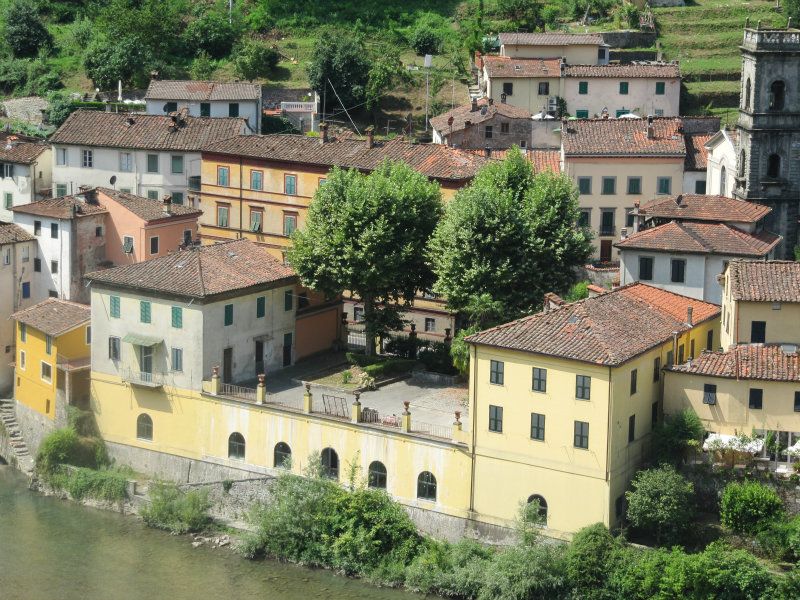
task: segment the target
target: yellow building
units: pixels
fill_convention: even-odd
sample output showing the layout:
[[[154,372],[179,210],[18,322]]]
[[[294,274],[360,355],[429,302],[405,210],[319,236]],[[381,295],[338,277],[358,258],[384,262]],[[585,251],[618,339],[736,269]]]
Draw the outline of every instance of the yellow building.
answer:
[[[471,344],[470,411],[474,478],[471,483],[470,508],[479,520],[502,525],[512,523],[520,504],[535,498],[546,508],[547,526],[554,532],[572,532],[597,521],[614,527],[624,509],[623,496],[629,482],[648,452],[650,433],[661,412],[662,366],[685,360],[703,348],[712,348],[718,335],[718,306],[638,283],[590,299],[568,304],[478,333],[466,339]]]
[[[66,423],[66,405],[75,405],[84,407],[88,406],[91,331],[90,324],[90,306],[52,298],[11,315],[17,323],[15,375],[15,398],[17,402],[59,423]]]

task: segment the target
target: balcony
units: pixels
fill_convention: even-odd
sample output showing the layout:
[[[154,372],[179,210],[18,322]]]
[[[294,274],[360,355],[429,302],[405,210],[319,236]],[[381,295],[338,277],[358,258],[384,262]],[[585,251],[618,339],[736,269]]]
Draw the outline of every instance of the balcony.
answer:
[[[599,236],[613,236],[616,234],[616,230],[615,226],[611,225],[610,226],[606,225],[601,225],[599,229]]]
[[[121,369],[121,378],[126,382],[136,386],[152,388],[158,388],[164,385],[164,373],[158,373],[138,371],[131,369]]]

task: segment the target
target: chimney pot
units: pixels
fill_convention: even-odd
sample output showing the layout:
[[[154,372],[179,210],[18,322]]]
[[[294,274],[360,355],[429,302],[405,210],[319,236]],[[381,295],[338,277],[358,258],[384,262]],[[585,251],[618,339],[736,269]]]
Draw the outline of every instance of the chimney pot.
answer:
[[[652,140],[654,139],[654,128],[652,125],[648,125],[647,130],[647,139]]]
[[[370,126],[365,129],[367,148],[369,149],[373,148],[374,144],[374,126]]]
[[[682,194],[680,194],[676,196],[675,201],[676,203],[679,207],[682,206],[683,197]]]
[[[484,156],[487,158],[491,157],[491,148],[488,146],[487,145],[484,149]]]
[[[324,144],[328,142],[328,124],[322,121],[319,126],[320,130],[320,144]]]
[[[162,207],[162,212],[166,215],[170,215],[171,211],[172,195],[167,193],[163,198]]]
[[[691,327],[692,325],[693,327],[693,307],[688,305],[687,310],[687,325]]]
[[[627,227],[623,227],[622,229],[621,227],[620,234],[622,240],[626,239],[628,235],[628,232]]]

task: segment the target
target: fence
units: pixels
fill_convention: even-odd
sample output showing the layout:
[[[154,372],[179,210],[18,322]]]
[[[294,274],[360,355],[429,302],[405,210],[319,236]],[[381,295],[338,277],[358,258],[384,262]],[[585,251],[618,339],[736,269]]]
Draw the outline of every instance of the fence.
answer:
[[[434,424],[415,421],[412,418],[411,425],[411,432],[416,433],[420,433],[444,439],[450,439],[452,436],[452,426]]]
[[[348,349],[353,350],[362,350],[366,348],[366,333],[363,327],[361,327],[350,325],[348,329],[348,336],[347,341]]]
[[[324,414],[342,418],[350,418],[350,412],[349,405],[346,398],[322,394],[323,406],[323,410]]]
[[[231,384],[221,383],[220,391],[221,395],[229,396],[255,403],[256,401],[256,390],[252,388],[248,388]]]

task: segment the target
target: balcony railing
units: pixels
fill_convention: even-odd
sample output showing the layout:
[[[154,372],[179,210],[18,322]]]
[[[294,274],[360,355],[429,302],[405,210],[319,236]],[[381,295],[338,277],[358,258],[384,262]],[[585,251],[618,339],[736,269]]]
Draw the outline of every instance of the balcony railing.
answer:
[[[314,112],[316,109],[316,103],[312,102],[281,102],[281,110],[288,112]]]
[[[160,387],[164,385],[164,377],[163,373],[158,373],[138,371],[131,369],[123,369],[121,375],[123,380],[134,385],[146,387]]]
[[[609,226],[601,225],[599,229],[599,234],[602,236],[614,236],[616,230],[614,225]]]
[[[256,389],[225,383],[220,383],[220,391],[221,395],[233,397],[255,403],[256,401]]]

